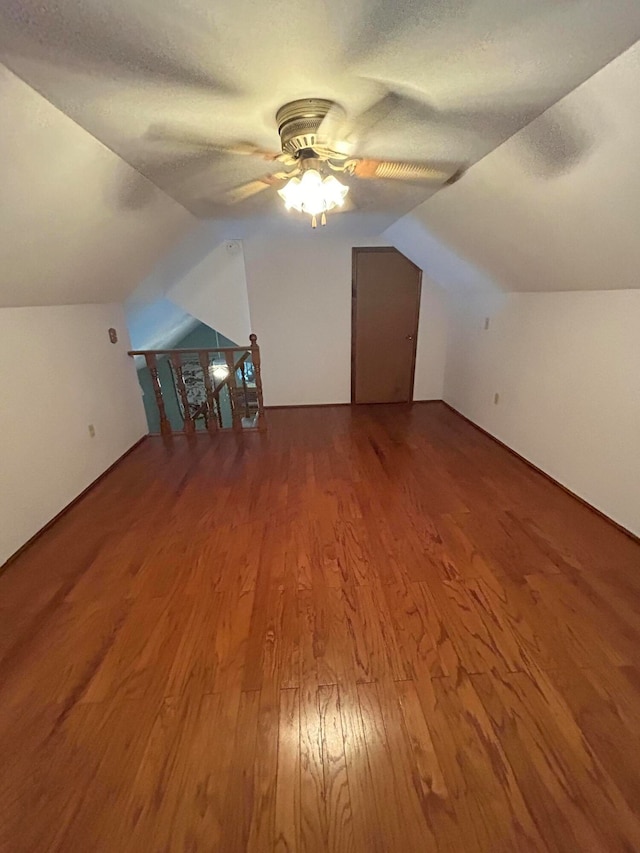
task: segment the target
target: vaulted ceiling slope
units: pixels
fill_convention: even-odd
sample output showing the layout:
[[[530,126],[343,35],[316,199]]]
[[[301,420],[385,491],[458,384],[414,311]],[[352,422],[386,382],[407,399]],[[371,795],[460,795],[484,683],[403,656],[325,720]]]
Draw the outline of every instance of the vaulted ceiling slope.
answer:
[[[352,0],[298,0],[294,3],[247,0],[50,0],[5,0],[0,9],[0,48],[2,60],[33,87],[197,216],[224,218],[229,214],[219,204],[222,192],[273,168],[256,157],[232,155],[210,146],[244,139],[272,149],[279,144],[273,115],[284,102],[298,97],[319,96],[338,100],[353,114],[361,113],[390,92],[402,97],[394,108],[360,138],[360,153],[389,158],[474,163],[628,47],[640,36],[640,3],[636,0]],[[351,193],[360,211],[346,217],[383,215],[383,228],[430,195],[429,188],[362,180]],[[272,189],[239,206],[233,217],[285,216]]]
[[[444,285],[459,289],[485,289],[493,284],[505,291],[556,291],[640,288],[640,46],[639,42],[471,169],[461,182],[431,198],[390,228],[388,234],[396,238],[400,247]]]
[[[0,212],[0,307],[84,303],[120,302],[145,277],[170,246],[197,222],[193,216],[4,67],[0,66],[0,102],[3,110],[0,125],[0,172],[2,176]]]

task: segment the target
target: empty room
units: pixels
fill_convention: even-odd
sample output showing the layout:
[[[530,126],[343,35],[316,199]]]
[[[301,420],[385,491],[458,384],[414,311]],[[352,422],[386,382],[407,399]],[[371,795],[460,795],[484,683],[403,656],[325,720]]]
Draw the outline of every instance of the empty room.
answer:
[[[262,3],[252,0],[7,0],[0,4],[0,791],[0,853],[627,853],[640,850],[640,6],[637,0],[381,0]]]

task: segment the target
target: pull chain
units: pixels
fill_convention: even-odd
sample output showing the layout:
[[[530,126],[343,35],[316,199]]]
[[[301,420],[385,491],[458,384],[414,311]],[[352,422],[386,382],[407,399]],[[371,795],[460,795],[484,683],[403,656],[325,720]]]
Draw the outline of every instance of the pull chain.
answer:
[[[313,214],[311,224],[313,229],[316,229],[317,225],[317,222],[315,214],[314,216]]]
[[[324,210],[322,213],[321,220],[321,224],[322,226],[326,226],[326,216]]]

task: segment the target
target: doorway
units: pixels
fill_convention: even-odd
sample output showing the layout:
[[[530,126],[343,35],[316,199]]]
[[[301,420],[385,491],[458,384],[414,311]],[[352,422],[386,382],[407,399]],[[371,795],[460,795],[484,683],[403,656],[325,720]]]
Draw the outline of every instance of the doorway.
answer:
[[[422,271],[407,258],[393,247],[353,248],[352,265],[352,403],[395,403],[412,401],[413,392]]]

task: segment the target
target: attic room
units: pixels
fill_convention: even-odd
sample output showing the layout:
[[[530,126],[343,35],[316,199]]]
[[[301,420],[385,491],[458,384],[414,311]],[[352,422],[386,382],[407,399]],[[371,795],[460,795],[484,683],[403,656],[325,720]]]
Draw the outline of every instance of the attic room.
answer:
[[[6,0],[0,7],[1,177],[0,232],[0,851],[98,851],[417,852],[640,851],[640,4],[635,0],[359,0],[265,4],[249,0]]]

